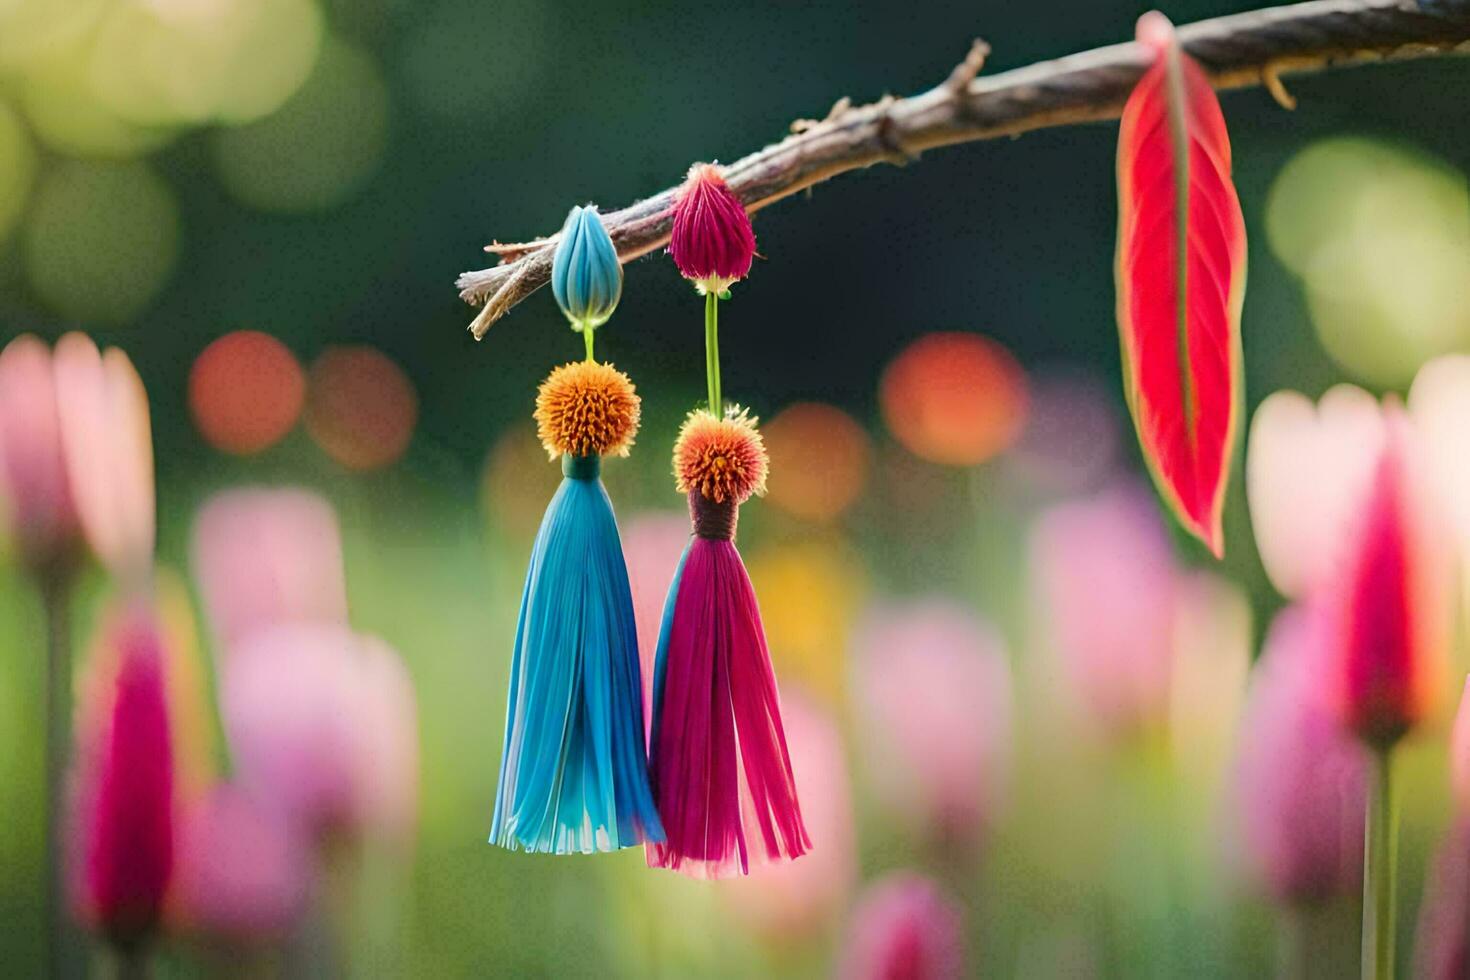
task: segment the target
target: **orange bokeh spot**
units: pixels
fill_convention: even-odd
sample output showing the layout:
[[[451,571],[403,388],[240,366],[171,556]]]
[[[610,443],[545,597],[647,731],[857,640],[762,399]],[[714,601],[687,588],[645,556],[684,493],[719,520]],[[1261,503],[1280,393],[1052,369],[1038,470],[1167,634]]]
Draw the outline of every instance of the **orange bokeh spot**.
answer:
[[[373,470],[397,461],[407,448],[417,421],[419,403],[411,381],[398,365],[376,349],[363,346],[328,347],[313,364],[309,373],[305,423],[308,433],[326,454],[349,470]]]
[[[208,444],[223,452],[244,455],[260,452],[281,440],[293,428],[303,408],[306,386],[303,370],[293,353],[277,339],[260,331],[242,330],[226,334],[206,346],[192,364],[188,384],[188,403],[197,428]]]
[[[851,416],[836,407],[819,403],[799,403],[786,408],[762,427],[771,462],[768,495],[769,502],[793,515],[812,521],[830,521],[841,515],[861,494],[871,467],[871,450],[866,432]]]
[[[909,451],[928,461],[955,466],[970,466],[985,461],[1009,446],[1019,434],[1025,416],[1027,397],[1024,373],[1012,355],[994,340],[972,333],[936,332],[917,339],[891,362],[882,378],[879,395],[884,418],[894,437]]]

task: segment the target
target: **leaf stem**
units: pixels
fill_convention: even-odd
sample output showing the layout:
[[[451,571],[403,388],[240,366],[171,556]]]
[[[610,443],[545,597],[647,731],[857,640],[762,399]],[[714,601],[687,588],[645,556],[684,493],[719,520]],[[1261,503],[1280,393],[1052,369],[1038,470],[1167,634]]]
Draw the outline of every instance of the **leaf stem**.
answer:
[[[1392,748],[1386,747],[1373,750],[1373,776],[1366,819],[1362,943],[1362,977],[1366,980],[1392,980],[1394,975],[1397,839],[1398,810],[1392,775]]]
[[[713,290],[706,292],[705,315],[705,339],[708,394],[710,412],[718,418],[723,416],[723,406],[721,392],[718,335],[718,309],[719,295]]]

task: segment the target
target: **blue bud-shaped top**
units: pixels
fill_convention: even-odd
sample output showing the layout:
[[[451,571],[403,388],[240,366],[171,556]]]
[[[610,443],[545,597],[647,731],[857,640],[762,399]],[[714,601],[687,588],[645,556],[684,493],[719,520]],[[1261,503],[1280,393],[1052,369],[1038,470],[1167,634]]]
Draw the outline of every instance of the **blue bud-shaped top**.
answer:
[[[576,330],[595,329],[611,317],[620,299],[623,280],[623,274],[616,250],[595,208],[576,206],[569,212],[554,253],[551,282],[556,301]]]

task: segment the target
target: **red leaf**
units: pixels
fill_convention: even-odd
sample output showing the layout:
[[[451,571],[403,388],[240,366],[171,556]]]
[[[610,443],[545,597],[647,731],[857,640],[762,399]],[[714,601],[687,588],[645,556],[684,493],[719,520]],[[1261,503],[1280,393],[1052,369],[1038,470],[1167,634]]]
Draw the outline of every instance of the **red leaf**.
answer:
[[[1180,49],[1172,27],[1160,13],[1142,16],[1136,36],[1155,58],[1131,95],[1122,115],[1117,166],[1120,211],[1117,259],[1118,314],[1126,393],[1146,460],[1158,486],[1184,526],[1203,541],[1217,557],[1223,554],[1221,519],[1241,389],[1239,321],[1244,288],[1245,231],[1238,199],[1230,177],[1230,146],[1219,104],[1204,71]]]

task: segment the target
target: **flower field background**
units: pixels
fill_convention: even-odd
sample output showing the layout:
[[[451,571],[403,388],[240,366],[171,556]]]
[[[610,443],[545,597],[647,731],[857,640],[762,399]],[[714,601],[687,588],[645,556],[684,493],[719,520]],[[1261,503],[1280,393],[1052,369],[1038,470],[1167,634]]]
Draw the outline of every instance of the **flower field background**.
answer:
[[[452,277],[483,262],[482,245],[556,227],[573,204],[622,205],[678,181],[694,160],[731,160],[846,93],[864,100],[929,85],[979,32],[997,70],[1129,37],[1138,7],[1076,0],[1027,5],[748,5],[693,13],[686,5],[462,0],[0,0],[0,528],[0,959],[14,976],[40,975],[45,962],[46,620],[34,529],[54,518],[80,569],[66,609],[76,672],[66,889],[74,964],[107,975],[119,932],[146,932],[155,975],[602,976],[1343,976],[1357,970],[1367,756],[1340,724],[1324,583],[1355,553],[1380,448],[1408,430],[1426,504],[1404,504],[1462,580],[1470,546],[1470,131],[1459,125],[1467,67],[1452,58],[1291,79],[1296,113],[1256,90],[1221,95],[1249,245],[1242,329],[1245,391],[1217,561],[1158,505],[1124,402],[1114,305],[1116,125],[1104,122],[927,154],[917,165],[860,172],[754,216],[759,258],[721,315],[725,390],[758,417],[771,462],[767,494],[744,505],[738,541],[762,606],[811,853],[736,881],[699,882],[648,867],[641,850],[550,858],[489,846],[519,593],[539,520],[560,479],[530,420],[539,379],[584,351],[544,290],[474,342]],[[666,256],[629,263],[620,306],[597,351],[636,381],[643,423],[630,456],[603,462],[627,560],[647,689],[665,595],[690,529],[669,449],[706,382],[694,299]],[[1446,661],[1415,692],[1420,721],[1398,750],[1400,972],[1456,977],[1470,945],[1470,724],[1453,722],[1470,665],[1466,589],[1444,578]],[[125,651],[147,641],[161,648],[175,817],[158,920],[137,924],[109,912],[138,880],[109,866],[92,826],[114,797],[89,773],[118,716],[153,717]],[[125,426],[140,408],[113,354],[84,350],[74,331],[126,353],[145,391],[150,439]],[[1191,0],[1165,10],[1179,24],[1251,5]],[[144,626],[124,584],[151,581]]]

